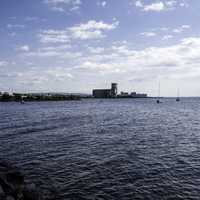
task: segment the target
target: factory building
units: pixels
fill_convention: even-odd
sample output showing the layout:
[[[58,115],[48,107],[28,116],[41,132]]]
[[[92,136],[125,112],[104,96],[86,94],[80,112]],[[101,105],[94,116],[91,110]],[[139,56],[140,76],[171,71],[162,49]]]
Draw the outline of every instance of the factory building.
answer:
[[[149,96],[146,94],[144,94],[142,93],[143,94],[139,93],[133,92],[129,94],[128,92],[122,92],[116,97],[121,98],[146,98]]]
[[[118,93],[117,87],[117,83],[112,83],[111,85],[111,89],[94,89],[93,92],[93,97],[96,98],[113,98],[117,97],[117,91]]]
[[[120,92],[122,93],[118,94],[118,87],[117,83],[112,83],[111,85],[111,89],[94,89],[93,92],[93,97],[96,98],[146,98],[149,96],[146,94],[133,92],[129,94],[128,92]]]

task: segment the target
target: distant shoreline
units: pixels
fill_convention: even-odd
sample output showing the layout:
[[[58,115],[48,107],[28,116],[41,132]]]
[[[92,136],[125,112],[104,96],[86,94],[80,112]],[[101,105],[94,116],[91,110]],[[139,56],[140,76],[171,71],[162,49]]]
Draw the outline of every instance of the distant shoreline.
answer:
[[[82,95],[76,94],[78,95],[60,94],[52,94],[46,93],[42,94],[23,94],[15,93],[11,94],[7,93],[2,93],[4,94],[0,94],[0,102],[22,102],[20,103],[29,102],[41,102],[50,101],[54,102],[61,101],[79,101],[83,99],[91,99],[102,100],[125,99],[162,99],[167,98],[172,99],[177,97],[153,97],[149,96],[145,97],[129,96],[120,96],[104,98],[96,98],[91,95]],[[195,96],[197,97],[180,97],[183,98],[200,98],[200,97]]]
[[[157,97],[124,97],[108,98],[102,98],[86,97],[77,97],[75,98],[56,99],[47,99],[49,98],[43,99],[25,99],[21,100],[15,99],[5,99],[7,100],[3,99],[4,100],[0,99],[0,102],[20,102],[18,103],[23,102],[53,102],[70,101],[80,101],[84,99],[99,100],[112,100],[129,99],[157,99]],[[160,97],[161,99],[166,97]],[[170,98],[174,98],[176,97],[172,97]]]
[[[15,93],[11,94],[7,93],[4,93],[0,95],[0,102],[21,102],[42,101],[68,101],[81,100],[81,97],[77,95],[73,95],[55,94],[25,94]]]

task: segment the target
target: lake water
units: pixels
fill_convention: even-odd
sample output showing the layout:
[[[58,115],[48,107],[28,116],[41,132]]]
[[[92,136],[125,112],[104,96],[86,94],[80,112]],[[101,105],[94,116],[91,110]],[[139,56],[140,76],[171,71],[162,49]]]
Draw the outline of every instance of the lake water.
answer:
[[[54,187],[60,194],[62,199],[66,200],[70,199],[77,200],[87,199],[92,200],[117,200],[150,199],[154,200],[161,199],[200,199],[200,98],[185,98],[178,102],[173,99],[163,99],[163,104],[156,104],[155,99],[134,99],[86,100],[70,102],[30,102],[25,104],[13,103],[0,103],[0,158],[10,161],[22,169],[30,179],[45,189]]]

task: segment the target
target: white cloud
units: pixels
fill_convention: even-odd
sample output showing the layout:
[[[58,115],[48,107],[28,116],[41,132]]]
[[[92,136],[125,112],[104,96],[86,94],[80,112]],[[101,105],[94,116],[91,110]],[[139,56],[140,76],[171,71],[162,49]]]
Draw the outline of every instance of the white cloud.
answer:
[[[105,35],[101,33],[103,32],[99,30],[88,31],[74,30],[72,30],[72,34],[73,38],[84,40],[91,39],[99,39],[105,37]]]
[[[180,2],[179,6],[182,7],[189,7],[189,4],[187,2],[183,1],[184,2]]]
[[[95,70],[95,71],[99,69],[101,70],[105,70],[109,68],[109,66],[101,63],[96,63],[89,61],[84,62],[81,66],[79,66],[76,68],[90,70]]]
[[[19,24],[7,24],[7,28],[9,29],[18,28],[25,28],[25,25]]]
[[[173,10],[179,7],[186,7],[189,5],[184,1],[186,0],[167,0],[157,1],[153,1],[153,2],[148,4],[143,0],[137,0],[135,1],[135,5],[138,9],[139,7],[142,11],[149,12],[147,11],[158,12],[170,10]]]
[[[30,49],[28,45],[24,45],[18,48],[17,49],[21,51],[28,52]]]
[[[69,43],[71,40],[76,39],[84,40],[93,39],[99,39],[105,37],[104,31],[109,31],[114,29],[118,26],[119,22],[117,22],[117,21],[111,24],[104,23],[103,21],[98,22],[94,20],[91,20],[84,24],[80,24],[63,30],[47,30],[43,31],[39,34],[40,40],[41,42],[46,43]]]
[[[77,59],[83,55],[79,52],[71,51],[68,49],[72,48],[68,45],[61,45],[59,46],[50,46],[41,48],[34,51],[31,51],[23,53],[22,55],[28,57],[36,57],[40,58],[51,57],[61,59]]]
[[[26,61],[35,61],[33,60],[41,61],[50,60],[50,62],[54,60],[55,63],[59,63],[63,66],[69,67],[65,72],[64,68],[52,71],[53,69],[48,70],[40,69],[41,73],[37,72],[36,74],[32,73],[31,81],[35,83],[43,83],[46,81],[60,80],[67,81],[70,77],[70,73],[74,79],[82,77],[86,78],[88,76],[93,77],[102,76],[106,78],[119,76],[121,82],[125,82],[129,80],[140,83],[153,83],[159,79],[172,81],[189,80],[200,76],[200,38],[186,38],[173,45],[169,45],[164,47],[150,47],[139,50],[132,48],[130,43],[123,42],[116,42],[110,47],[103,47],[90,44],[87,48],[83,49],[81,48],[77,51],[67,45],[55,46],[49,46],[30,52],[24,52]],[[63,72],[65,75],[61,76]]]
[[[163,27],[159,29],[162,31],[168,31],[170,29],[167,27]]]
[[[72,79],[75,77],[69,72],[67,72],[69,71],[65,69],[60,67],[58,67],[56,68],[47,70],[46,73],[47,76],[55,78],[57,81],[65,81],[67,79]]]
[[[58,4],[62,3],[67,4],[80,5],[81,3],[81,1],[79,0],[46,0],[43,2],[50,4]]]
[[[37,90],[40,89],[44,91],[45,90],[41,88],[43,88],[47,89],[50,83],[51,84],[57,83],[60,82],[66,82],[67,80],[71,80],[75,77],[67,70],[69,69],[62,67],[51,67],[47,69],[42,69],[39,71],[35,69],[25,71],[16,73],[14,72],[6,75],[13,79],[14,81],[14,78],[16,82],[21,85],[27,85],[28,88],[26,89],[30,90],[30,86],[36,86]],[[51,88],[54,86],[52,84]],[[52,89],[50,89],[51,92]]]
[[[141,0],[137,0],[135,3],[135,6],[138,7],[143,8],[143,2],[142,4]]]
[[[186,30],[189,29],[190,29],[190,25],[182,25],[182,26],[172,30],[174,31],[172,32],[177,33],[181,33]]]
[[[64,45],[48,46],[41,48],[41,51],[66,51],[70,49],[71,47],[71,45],[67,44]]]
[[[141,35],[147,37],[153,37],[157,35],[155,32],[144,32],[139,35]]]
[[[8,65],[8,62],[6,61],[1,61],[0,59],[0,67],[4,67]]]
[[[74,6],[71,8],[70,9],[71,12],[76,11],[77,11],[81,8],[78,6]]]
[[[110,30],[114,29],[118,26],[119,22],[116,22],[112,24],[107,24],[102,21],[96,22],[98,21],[92,20],[88,21],[88,22],[84,24],[80,24],[77,26],[75,26],[69,29],[73,31],[73,30],[77,31],[76,30],[80,31],[95,30],[95,29],[98,30]]]
[[[101,47],[95,47],[97,48],[93,47],[88,47],[88,49],[90,52],[91,53],[96,54],[100,54],[104,52],[105,50],[105,48]]]
[[[107,24],[103,22],[102,21],[98,22],[94,20],[90,20],[92,21],[88,21],[88,23],[84,24],[80,24],[80,25],[69,28],[69,29],[71,33],[73,38],[85,40],[86,39],[96,39],[105,37],[105,34],[104,36],[103,31],[107,31],[115,29],[118,26],[119,22],[115,22],[112,24]]]
[[[164,40],[168,40],[173,38],[173,36],[171,35],[164,35],[162,39]]]
[[[65,12],[65,9],[61,7],[55,6],[51,7],[51,10],[61,12]]]
[[[43,43],[67,43],[71,40],[70,39],[69,33],[67,29],[63,30],[46,30],[42,31],[39,35],[40,41]]]
[[[156,78],[161,77],[169,79],[181,79],[186,77],[185,73],[189,71],[193,73],[187,75],[189,79],[191,75],[197,73],[196,75],[200,76],[200,70],[199,66],[200,62],[200,38],[186,38],[181,40],[178,44],[164,47],[152,47],[146,48],[142,50],[135,50],[127,46],[128,45],[118,46],[116,45],[110,48],[105,49],[98,54],[91,54],[85,55],[79,58],[77,62],[76,69],[84,70],[86,72],[107,74],[124,73],[124,77],[131,78],[131,74],[134,74],[135,79],[139,79],[145,81],[147,80],[147,77],[152,77]]]
[[[177,2],[176,0],[168,0],[170,1],[166,1],[166,5],[171,6],[169,7],[173,7],[176,6]]]
[[[182,25],[182,28],[185,29],[189,29],[190,27],[190,25]]]
[[[157,2],[155,3],[154,3],[144,6],[144,11],[157,11],[157,12],[165,10],[166,8],[163,2]]]
[[[105,7],[107,4],[107,2],[105,1],[102,2],[102,7]]]
[[[54,57],[60,59],[78,59],[81,55],[81,53],[77,52],[67,52],[51,51],[47,51],[37,50],[39,51],[35,51],[24,54],[25,56],[32,57],[38,57],[42,58],[49,57]]]
[[[97,5],[102,7],[106,7],[107,3],[106,1],[101,1],[103,2],[98,2]]]
[[[191,26],[189,25],[183,25],[176,28],[172,28],[174,29],[167,27],[158,28],[150,29],[152,30],[145,32],[139,34],[146,37],[162,36],[162,40],[168,40],[174,37],[174,34],[179,34],[191,28]],[[163,34],[163,33],[165,33],[164,37]]]
[[[40,19],[37,17],[33,17],[27,16],[25,19],[25,21],[36,21]]]
[[[81,0],[44,0],[44,3],[48,4],[50,8],[54,11],[65,12],[66,10],[73,11],[79,10],[80,7],[82,3]]]

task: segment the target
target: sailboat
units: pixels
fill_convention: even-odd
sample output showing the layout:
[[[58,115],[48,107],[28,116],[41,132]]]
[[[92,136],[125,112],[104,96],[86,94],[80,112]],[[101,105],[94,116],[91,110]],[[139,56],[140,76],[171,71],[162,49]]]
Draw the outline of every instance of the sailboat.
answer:
[[[159,82],[158,93],[158,97],[156,101],[157,104],[163,103],[160,101],[160,84]]]
[[[178,88],[176,101],[177,102],[181,101],[180,100],[179,94],[179,90]]]

